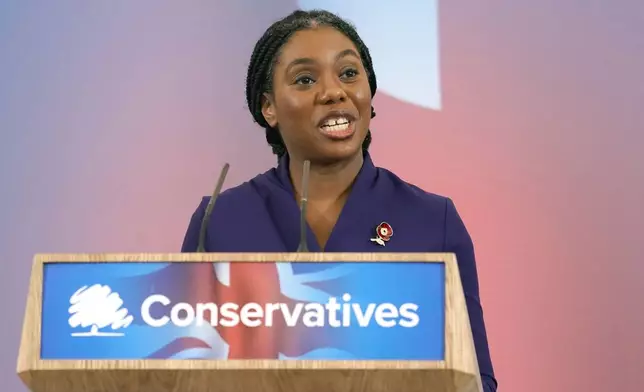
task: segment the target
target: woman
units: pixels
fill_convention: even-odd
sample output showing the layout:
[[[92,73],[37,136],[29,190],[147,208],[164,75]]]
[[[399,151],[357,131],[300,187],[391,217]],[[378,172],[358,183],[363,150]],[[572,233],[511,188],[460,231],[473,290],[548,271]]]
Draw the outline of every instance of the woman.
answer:
[[[220,195],[208,221],[204,250],[210,252],[295,252],[299,241],[299,210],[297,201],[302,193],[301,182],[304,160],[310,160],[307,221],[309,251],[344,252],[454,252],[457,256],[468,307],[484,389],[491,392],[497,389],[490,357],[479,294],[477,273],[472,241],[451,200],[424,191],[405,182],[389,171],[375,167],[368,152],[371,139],[370,121],[375,115],[371,103],[376,91],[376,79],[368,49],[350,24],[330,13],[323,11],[296,11],[270,27],[256,45],[248,69],[246,91],[248,107],[255,121],[265,129],[267,142],[278,157],[278,166]],[[182,252],[197,251],[201,224],[209,198],[205,197],[193,215],[183,243]],[[385,244],[371,241],[380,222],[390,223],[395,235]]]

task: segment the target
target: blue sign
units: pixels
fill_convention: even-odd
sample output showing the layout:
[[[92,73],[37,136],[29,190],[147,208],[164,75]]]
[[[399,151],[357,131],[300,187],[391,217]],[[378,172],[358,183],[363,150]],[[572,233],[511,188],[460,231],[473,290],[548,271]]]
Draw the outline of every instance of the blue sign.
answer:
[[[120,262],[98,263],[45,263],[44,269],[41,346],[41,359],[216,359],[425,360],[444,360],[445,310],[445,267],[443,263],[360,262],[324,263],[236,262],[229,263],[185,262],[161,263]]]

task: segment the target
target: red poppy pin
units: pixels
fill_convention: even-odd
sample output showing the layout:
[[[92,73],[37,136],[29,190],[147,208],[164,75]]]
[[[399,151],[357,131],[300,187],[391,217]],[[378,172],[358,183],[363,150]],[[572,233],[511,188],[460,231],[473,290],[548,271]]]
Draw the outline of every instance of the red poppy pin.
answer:
[[[393,230],[390,224],[386,223],[387,222],[383,222],[377,226],[376,231],[376,237],[371,239],[371,241],[376,243],[382,246],[385,246],[385,243],[389,241],[393,235]]]

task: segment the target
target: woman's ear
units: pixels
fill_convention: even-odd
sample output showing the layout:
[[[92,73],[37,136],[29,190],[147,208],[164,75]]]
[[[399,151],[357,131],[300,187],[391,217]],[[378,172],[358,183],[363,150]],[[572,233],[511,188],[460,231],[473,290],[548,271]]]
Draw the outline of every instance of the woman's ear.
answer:
[[[274,101],[271,95],[265,92],[262,97],[262,104],[261,108],[263,116],[266,121],[272,128],[276,127],[278,122],[275,107]]]

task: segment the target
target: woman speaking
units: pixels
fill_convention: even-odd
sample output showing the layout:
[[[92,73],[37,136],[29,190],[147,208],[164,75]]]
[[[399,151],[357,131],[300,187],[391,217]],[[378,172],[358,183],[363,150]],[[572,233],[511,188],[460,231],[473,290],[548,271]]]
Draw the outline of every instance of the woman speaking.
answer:
[[[490,357],[479,293],[477,272],[472,241],[452,201],[448,198],[429,193],[402,180],[390,171],[375,166],[368,152],[371,139],[370,120],[376,115],[371,104],[378,87],[369,51],[350,23],[326,11],[296,11],[268,28],[254,48],[247,73],[246,98],[253,119],[265,129],[266,140],[278,158],[278,166],[220,194],[205,224],[207,235],[200,240],[201,227],[210,198],[204,197],[193,215],[183,242],[182,252],[202,250],[209,252],[295,252],[300,242],[300,210],[297,204],[303,193],[301,180],[306,161],[310,162],[306,218],[306,246],[312,252],[447,252],[456,254],[470,319],[484,391],[496,391],[496,382]]]

